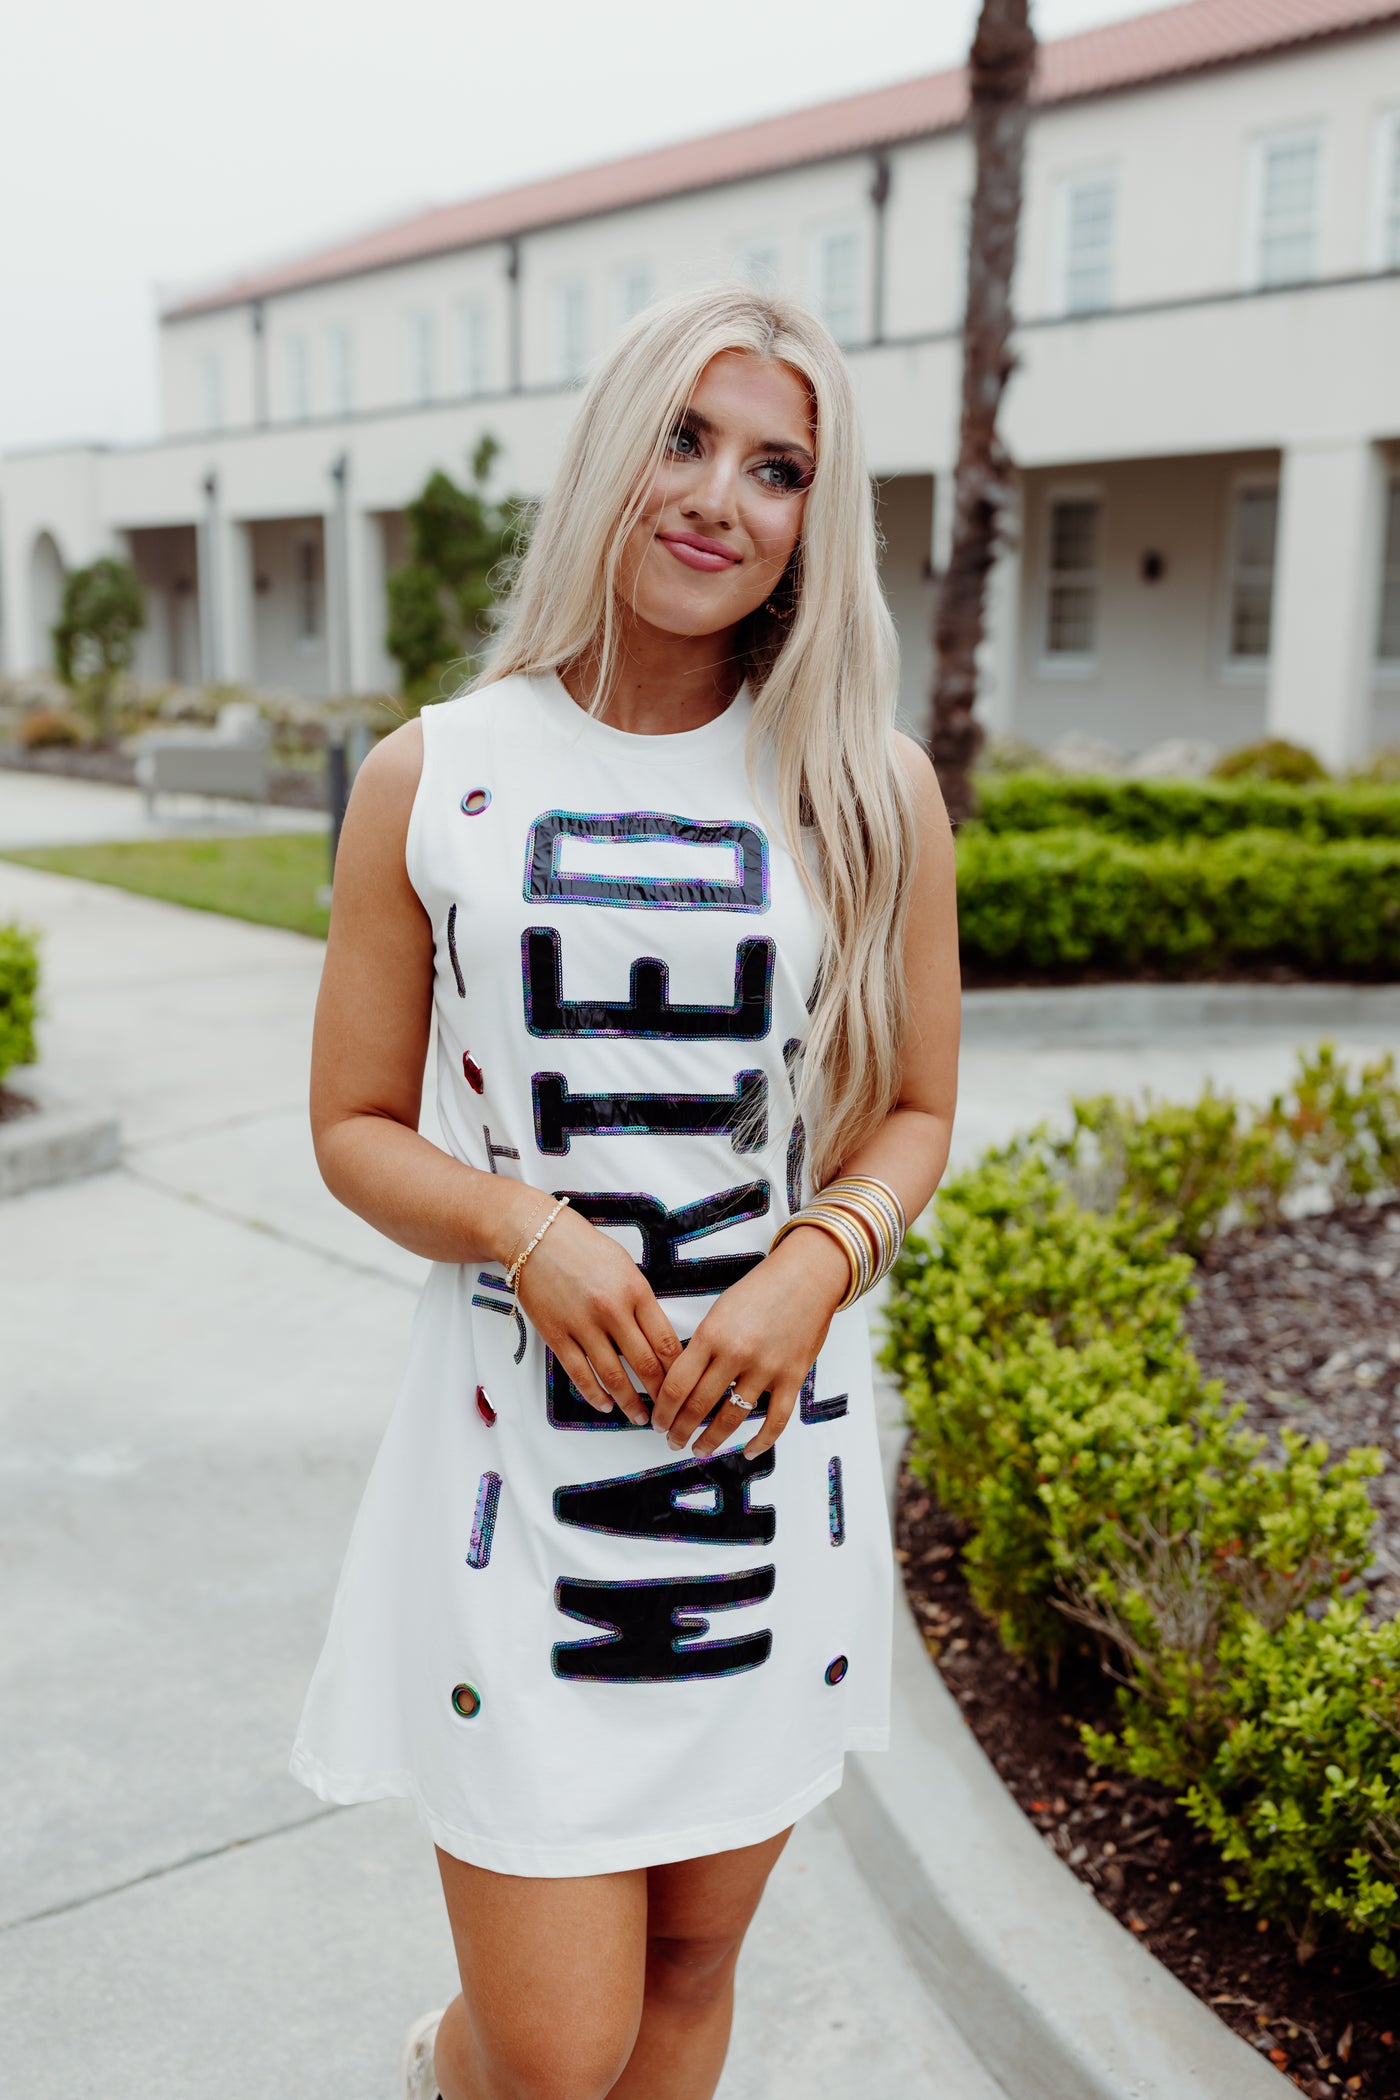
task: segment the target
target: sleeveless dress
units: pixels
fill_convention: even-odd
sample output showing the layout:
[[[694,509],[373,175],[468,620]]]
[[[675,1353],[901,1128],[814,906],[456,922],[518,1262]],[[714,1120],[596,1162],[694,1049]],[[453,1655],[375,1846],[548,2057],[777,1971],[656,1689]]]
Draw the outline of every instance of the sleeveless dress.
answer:
[[[773,1451],[747,1462],[742,1428],[709,1460],[672,1450],[660,1432],[590,1408],[513,1301],[497,1264],[433,1264],[416,1309],[405,1374],[359,1507],[291,1757],[292,1774],[331,1803],[406,1795],[444,1852],[516,1876],[566,1876],[630,1869],[731,1849],[774,1835],[840,1785],[845,1751],[887,1746],[893,1572],[863,1307],[840,1311]],[[789,847],[775,827],[775,785],[760,763],[755,797],[745,766],[749,692],[700,729],[639,735],[593,721],[548,674],[511,677],[423,712],[424,761],[406,836],[407,872],[434,928],[439,1120],[448,1150],[462,1162],[557,1193],[628,1248],[684,1341],[720,1292],[757,1264],[803,1190],[803,1133],[791,1097],[818,960],[819,931]]]

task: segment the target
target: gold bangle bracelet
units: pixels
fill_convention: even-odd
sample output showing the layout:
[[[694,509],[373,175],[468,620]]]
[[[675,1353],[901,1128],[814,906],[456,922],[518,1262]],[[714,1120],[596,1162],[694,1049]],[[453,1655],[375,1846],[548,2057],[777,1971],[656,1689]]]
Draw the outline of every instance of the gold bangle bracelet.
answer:
[[[845,1217],[833,1212],[823,1216],[810,1208],[795,1213],[779,1227],[770,1244],[770,1253],[799,1225],[809,1225],[823,1231],[841,1247],[847,1258],[849,1270],[848,1287],[836,1309],[845,1309],[860,1293],[862,1276],[869,1272],[869,1255],[861,1236]]]

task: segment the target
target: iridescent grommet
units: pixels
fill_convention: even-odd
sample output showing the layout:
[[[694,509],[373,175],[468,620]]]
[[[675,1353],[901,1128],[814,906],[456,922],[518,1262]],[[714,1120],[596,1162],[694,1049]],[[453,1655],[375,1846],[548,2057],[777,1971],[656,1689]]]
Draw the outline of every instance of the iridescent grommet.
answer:
[[[828,1686],[836,1686],[844,1679],[849,1666],[846,1655],[837,1655],[828,1665],[824,1673],[825,1681]]]
[[[474,1718],[479,1714],[482,1704],[481,1696],[475,1687],[468,1683],[460,1683],[454,1689],[451,1696],[454,1709],[462,1718]]]
[[[462,796],[460,807],[464,814],[474,816],[482,813],[489,807],[491,800],[491,791],[485,787],[474,787]]]
[[[494,1426],[497,1420],[497,1413],[483,1385],[478,1384],[475,1391],[475,1403],[478,1414],[487,1426]]]
[[[484,1075],[479,1064],[469,1051],[463,1053],[463,1071],[465,1079],[474,1092],[479,1095],[484,1092]]]

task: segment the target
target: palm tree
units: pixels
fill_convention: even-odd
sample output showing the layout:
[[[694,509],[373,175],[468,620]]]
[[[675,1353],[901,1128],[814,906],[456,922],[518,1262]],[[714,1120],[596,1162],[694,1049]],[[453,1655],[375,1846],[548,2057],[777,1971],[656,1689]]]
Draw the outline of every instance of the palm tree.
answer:
[[[1010,460],[996,433],[1000,402],[1015,363],[1009,344],[1012,321],[1011,296],[1021,204],[1024,145],[1036,45],[1028,0],[983,0],[968,67],[976,169],[970,228],[963,340],[962,410],[951,551],[939,585],[934,632],[936,660],[930,751],[954,822],[976,812],[971,770],[985,734],[975,717],[977,649],[983,634],[987,581],[1004,535],[1003,516],[1011,499]]]

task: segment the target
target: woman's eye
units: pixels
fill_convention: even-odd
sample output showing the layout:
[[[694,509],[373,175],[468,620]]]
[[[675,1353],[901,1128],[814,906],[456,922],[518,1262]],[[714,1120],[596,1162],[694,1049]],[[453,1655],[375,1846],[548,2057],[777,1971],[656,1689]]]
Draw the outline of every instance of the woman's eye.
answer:
[[[796,462],[786,458],[777,457],[763,461],[757,470],[765,486],[781,491],[792,491],[804,486],[806,477]]]
[[[672,432],[669,441],[669,446],[672,451],[683,457],[693,457],[698,447],[698,436],[693,430],[683,425]]]

